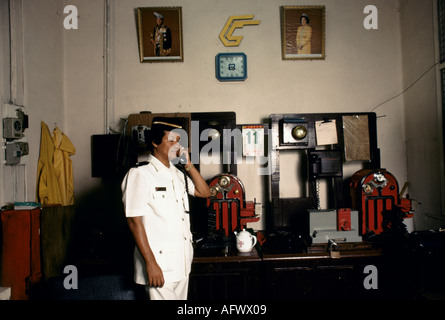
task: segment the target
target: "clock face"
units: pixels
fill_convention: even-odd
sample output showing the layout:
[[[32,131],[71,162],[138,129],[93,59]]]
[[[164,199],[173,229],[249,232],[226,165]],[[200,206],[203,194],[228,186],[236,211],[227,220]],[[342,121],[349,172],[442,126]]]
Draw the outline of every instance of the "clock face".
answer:
[[[247,59],[245,53],[221,53],[216,56],[216,77],[221,81],[244,81],[247,77]]]

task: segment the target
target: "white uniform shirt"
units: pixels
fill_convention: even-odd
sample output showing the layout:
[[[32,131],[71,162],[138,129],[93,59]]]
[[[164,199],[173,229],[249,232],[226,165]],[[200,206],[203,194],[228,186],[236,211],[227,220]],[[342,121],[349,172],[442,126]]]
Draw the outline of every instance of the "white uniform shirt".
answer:
[[[130,169],[122,183],[124,209],[127,217],[141,216],[150,246],[161,269],[166,283],[183,280],[190,272],[193,256],[192,235],[190,229],[189,205],[185,185],[184,174],[171,163],[169,169],[154,156],[150,156],[146,165]],[[135,247],[134,260],[135,275],[134,279],[137,284],[148,284],[148,278],[146,272],[145,263],[138,249]],[[189,194],[194,195],[195,187],[191,179],[187,177]]]

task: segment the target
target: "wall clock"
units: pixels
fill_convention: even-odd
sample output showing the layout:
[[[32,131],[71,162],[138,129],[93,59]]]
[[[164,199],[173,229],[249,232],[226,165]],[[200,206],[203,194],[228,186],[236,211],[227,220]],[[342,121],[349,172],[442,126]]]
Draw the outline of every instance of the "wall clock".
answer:
[[[243,53],[218,53],[215,59],[216,77],[219,81],[244,81],[247,77],[247,56]]]

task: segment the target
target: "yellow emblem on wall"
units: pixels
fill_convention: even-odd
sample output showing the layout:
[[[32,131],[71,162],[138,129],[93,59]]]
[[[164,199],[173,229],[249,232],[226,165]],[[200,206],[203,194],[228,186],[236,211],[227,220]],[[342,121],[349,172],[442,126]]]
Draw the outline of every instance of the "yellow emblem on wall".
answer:
[[[233,33],[236,28],[242,28],[246,25],[258,25],[260,22],[260,20],[252,20],[254,17],[254,15],[240,15],[238,16],[230,16],[219,36],[220,39],[225,46],[238,46],[243,38],[243,36],[234,36]]]

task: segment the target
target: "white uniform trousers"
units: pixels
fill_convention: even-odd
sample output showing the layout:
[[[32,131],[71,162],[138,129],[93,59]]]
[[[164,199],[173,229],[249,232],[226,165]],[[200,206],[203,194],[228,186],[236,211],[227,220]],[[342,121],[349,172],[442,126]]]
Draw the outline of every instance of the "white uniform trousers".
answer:
[[[147,285],[145,287],[147,293],[148,293],[150,300],[187,300],[188,289],[189,277],[187,276],[186,278],[180,281],[176,282],[168,283],[164,283],[164,286],[159,288],[157,287],[151,287]]]

